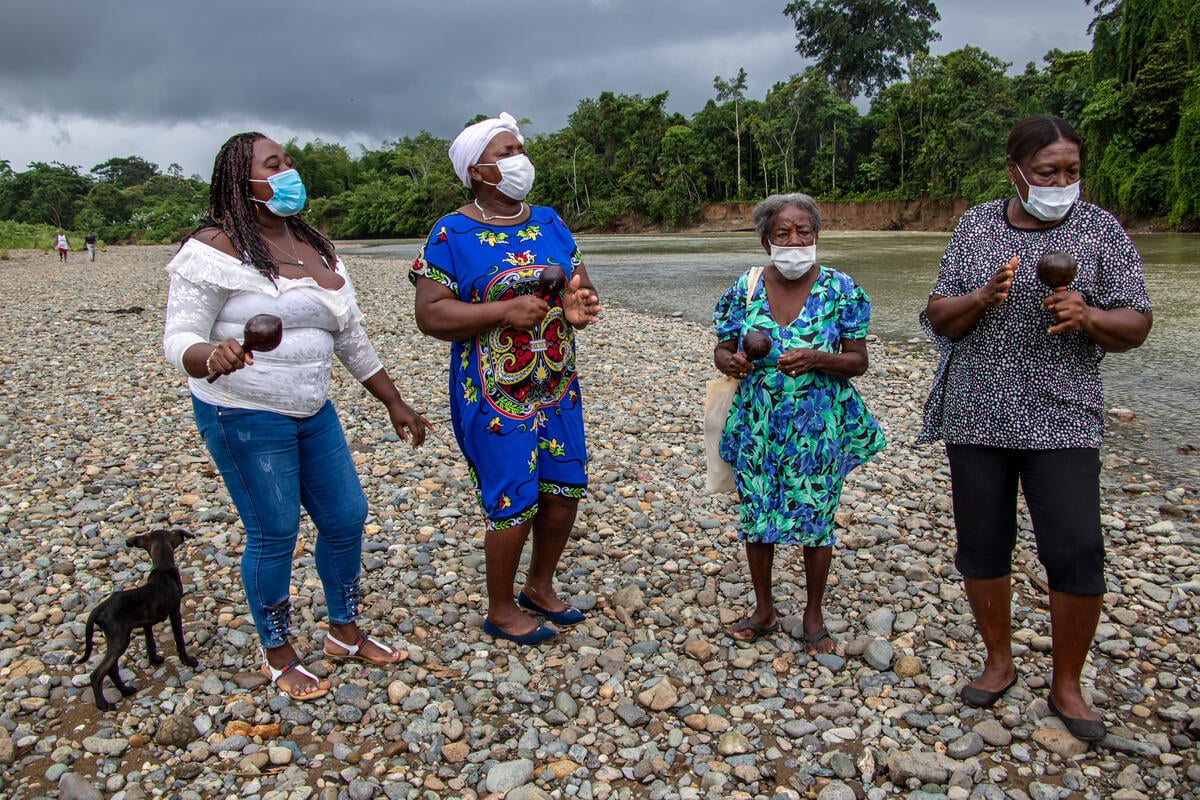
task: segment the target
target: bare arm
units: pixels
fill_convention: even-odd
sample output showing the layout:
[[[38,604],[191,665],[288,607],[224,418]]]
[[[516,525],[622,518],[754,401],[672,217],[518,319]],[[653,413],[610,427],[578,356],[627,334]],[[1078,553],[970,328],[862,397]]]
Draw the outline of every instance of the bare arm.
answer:
[[[451,289],[425,277],[418,277],[416,285],[415,316],[418,327],[423,333],[445,341],[460,341],[472,338],[504,325],[520,329],[532,329],[548,314],[549,306],[544,300],[533,295],[525,295],[506,300],[481,303],[469,303],[459,300]]]
[[[600,309],[598,295],[582,262],[575,270],[563,296],[563,308],[564,316],[572,327],[578,330],[597,320]]]
[[[864,339],[842,339],[839,353],[833,353],[805,348],[796,348],[787,351],[780,357],[777,368],[786,374],[794,375],[816,371],[841,379],[848,379],[860,376],[866,372],[869,362]]]
[[[1051,335],[1080,329],[1107,352],[1125,352],[1140,346],[1148,336],[1152,325],[1152,314],[1122,307],[1107,310],[1088,305],[1080,293],[1073,291],[1055,292],[1043,300],[1042,305],[1054,314],[1055,324],[1046,331]]]
[[[716,343],[713,354],[714,364],[720,373],[739,380],[745,377],[754,369],[754,365],[737,346],[737,339],[733,338]]]
[[[364,387],[387,408],[394,429],[401,440],[408,440],[410,433],[413,447],[420,447],[425,439],[426,432],[430,427],[430,423],[419,414],[412,410],[402,398],[399,391],[385,369],[380,369],[361,383]]]
[[[960,338],[974,328],[988,308],[1000,306],[1006,299],[1013,280],[1013,274],[1018,265],[1018,258],[1014,256],[1010,261],[993,275],[985,285],[964,295],[949,297],[935,294],[931,296],[927,304],[926,313],[934,333],[952,339]]]

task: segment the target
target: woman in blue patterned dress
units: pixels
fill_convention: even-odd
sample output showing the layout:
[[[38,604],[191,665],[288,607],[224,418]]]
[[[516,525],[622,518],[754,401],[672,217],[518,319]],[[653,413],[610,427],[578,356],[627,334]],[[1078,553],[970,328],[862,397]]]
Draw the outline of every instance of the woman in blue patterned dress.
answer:
[[[956,562],[987,653],[982,673],[961,688],[960,696],[969,706],[992,707],[1018,680],[1011,645],[1011,556],[1017,535],[1016,494],[1021,486],[1049,587],[1053,673],[1047,706],[1078,739],[1103,740],[1106,727],[1083,697],[1079,679],[1097,626],[1105,592],[1099,486],[1103,407],[1099,362],[1106,352],[1123,352],[1142,345],[1151,329],[1151,304],[1144,285],[1140,255],[1119,222],[1102,208],[1079,200],[1082,140],[1064,119],[1039,114],[1020,121],[1013,127],[1006,146],[1006,174],[1016,190],[1013,196],[975,206],[963,214],[947,246],[922,322],[942,353],[937,375],[925,407],[921,442],[944,441],[950,468],[957,541]],[[1035,265],[1048,252],[1067,252],[1077,261],[1077,274],[1063,291],[1053,291],[1039,281]]]
[[[483,630],[492,636],[531,646],[553,639],[557,632],[524,613],[525,608],[561,628],[584,622],[584,615],[557,598],[552,579],[568,539],[587,483],[581,396],[576,373],[574,332],[596,319],[600,305],[570,232],[555,210],[524,203],[534,177],[533,167],[524,153],[523,140],[512,117],[504,114],[469,126],[451,143],[450,156],[459,177],[474,193],[474,200],[436,222],[409,275],[416,287],[415,316],[421,331],[451,344],[450,395],[453,428],[476,486],[487,523],[485,550],[488,611]],[[513,589],[522,549],[532,531],[533,544],[525,585],[514,600]],[[539,288],[539,277],[561,268],[565,285],[558,289]]]
[[[803,546],[807,600],[803,618],[803,635],[813,653],[832,653],[835,644],[824,623],[822,605],[832,552],[835,514],[845,475],[886,446],[883,434],[849,381],[869,367],[865,342],[870,312],[869,299],[849,276],[816,263],[816,244],[821,225],[819,207],[811,197],[799,193],[767,197],[752,212],[757,231],[772,263],[750,287],[751,271],[742,275],[719,300],[713,315],[717,339],[713,360],[719,371],[741,381],[720,443],[720,455],[731,463],[740,498],[740,537],[744,542],[757,605],[752,614],[732,626],[727,633],[739,641],[752,641],[779,628],[772,596],[771,574],[776,543]],[[756,329],[770,337],[770,354],[752,361],[742,349],[743,338]]]

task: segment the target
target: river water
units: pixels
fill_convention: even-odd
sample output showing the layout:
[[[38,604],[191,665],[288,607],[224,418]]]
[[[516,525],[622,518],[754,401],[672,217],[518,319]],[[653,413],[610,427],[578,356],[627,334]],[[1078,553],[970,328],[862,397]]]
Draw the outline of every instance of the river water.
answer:
[[[1183,234],[1149,234],[1132,236],[1143,258],[1146,283],[1154,306],[1154,326],[1145,344],[1134,352],[1106,355],[1102,365],[1106,408],[1121,407],[1136,411],[1134,422],[1109,425],[1108,445],[1135,456],[1145,454],[1152,463],[1193,478],[1200,473],[1200,371],[1193,365],[1200,350],[1200,236]],[[647,313],[709,324],[715,299],[749,266],[766,263],[766,256],[753,233],[730,234],[670,234],[639,236],[577,236],[588,271],[600,292],[602,300]],[[926,340],[916,320],[934,283],[949,233],[828,231],[819,236],[819,262],[851,275],[867,292],[872,302],[871,334],[903,346],[921,346]],[[394,241],[339,244],[340,252],[394,257],[405,270],[419,249],[419,241]]]

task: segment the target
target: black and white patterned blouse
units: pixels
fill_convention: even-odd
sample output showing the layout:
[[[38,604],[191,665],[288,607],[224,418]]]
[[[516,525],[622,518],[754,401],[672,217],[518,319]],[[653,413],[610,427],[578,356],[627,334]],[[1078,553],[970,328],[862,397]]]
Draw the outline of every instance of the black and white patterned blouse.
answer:
[[[1074,255],[1080,268],[1069,288],[1082,294],[1087,304],[1102,309],[1125,307],[1146,313],[1152,308],[1143,281],[1141,257],[1119,222],[1101,207],[1078,201],[1062,222],[1051,228],[1032,231],[1015,227],[1007,219],[1005,199],[974,206],[962,216],[945,250],[933,295],[960,296],[981,287],[1015,255],[1020,258],[1007,299],[999,307],[988,308],[973,329],[955,341],[933,334],[924,310],[920,316],[921,325],[936,344],[941,356],[935,381],[925,405],[923,427],[918,441],[1030,449],[1099,447],[1103,436],[1103,399],[1099,365],[1104,352],[1083,330],[1047,335],[1055,320],[1039,303],[1052,292],[1037,279],[1036,264],[1044,253],[1057,250]]]

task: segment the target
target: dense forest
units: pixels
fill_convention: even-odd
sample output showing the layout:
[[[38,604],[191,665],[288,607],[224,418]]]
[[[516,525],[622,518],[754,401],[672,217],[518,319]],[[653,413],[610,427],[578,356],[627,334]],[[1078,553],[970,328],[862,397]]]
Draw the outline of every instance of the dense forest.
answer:
[[[648,97],[607,92],[581,100],[562,130],[529,138],[526,144],[538,174],[531,201],[556,207],[576,230],[606,230],[637,220],[673,229],[696,222],[705,203],[755,200],[773,192],[801,190],[825,200],[960,198],[972,203],[1006,195],[1002,150],[1010,124],[1029,113],[1053,113],[1070,121],[1085,139],[1084,196],[1126,218],[1152,219],[1178,229],[1200,228],[1200,0],[1083,0],[1093,12],[1091,52],[1054,50],[1011,77],[1006,63],[970,45],[938,57],[927,55],[938,13],[932,0],[797,0],[786,5],[781,23],[795,26],[798,55],[813,67],[776,83],[761,99],[746,96],[747,73],[713,79],[713,98],[689,117],[665,111],[667,92]],[[33,163],[20,173],[0,159],[0,246],[15,246],[51,226],[75,232],[91,229],[107,242],[175,241],[195,226],[207,204],[207,184],[172,165],[166,171],[138,156],[116,157],[89,170],[61,163]],[[308,220],[336,238],[424,235],[435,218],[469,198],[451,170],[446,141],[423,131],[353,155],[341,144],[321,141],[285,143],[309,190]],[[870,102],[863,114],[854,102]]]

